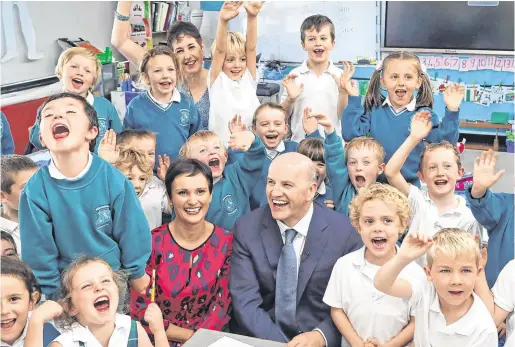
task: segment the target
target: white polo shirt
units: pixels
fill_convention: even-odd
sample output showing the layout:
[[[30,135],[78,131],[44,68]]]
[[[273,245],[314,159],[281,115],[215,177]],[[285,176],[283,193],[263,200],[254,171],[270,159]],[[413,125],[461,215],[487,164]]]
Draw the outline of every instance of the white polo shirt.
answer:
[[[303,90],[294,103],[291,121],[292,141],[299,142],[305,138],[302,122],[305,107],[311,107],[313,114],[326,114],[332,122],[339,137],[342,137],[340,122],[340,115],[337,114],[338,100],[339,95],[338,86],[334,80],[333,75],[340,77],[342,70],[338,68],[330,61],[327,69],[319,76],[308,68],[307,61],[304,61],[300,66],[292,70],[289,74],[298,76],[295,80],[298,86],[304,84]],[[287,92],[285,88],[281,98],[281,103],[287,99]],[[324,128],[319,125],[319,131],[322,137],[325,137]]]
[[[138,198],[142,207],[151,231],[152,230],[162,225],[162,212],[170,213],[169,205],[165,185],[158,177],[152,176],[151,180],[146,184],[142,193]]]
[[[102,346],[88,328],[83,326],[78,323],[73,323],[71,330],[64,330],[62,334],[53,341],[60,343],[64,347],[80,347],[80,342],[84,343],[85,347],[102,347]],[[114,347],[127,346],[131,325],[131,320],[130,316],[116,313],[115,328],[109,341],[108,347]]]
[[[433,284],[425,280],[424,282],[412,283],[413,292],[409,302],[414,307],[415,327],[414,340],[415,346],[434,347],[497,347],[498,343],[497,330],[494,322],[486,306],[480,298],[474,293],[472,293],[474,301],[471,307],[467,313],[457,321],[448,326],[440,307],[439,299]]]
[[[341,257],[334,266],[323,300],[329,306],[343,309],[354,329],[361,339],[375,338],[382,344],[387,342],[400,333],[410,321],[410,316],[414,314],[407,298],[399,298],[387,295],[377,290],[373,285],[374,278],[381,267],[370,263],[365,259],[365,246],[358,250]],[[399,276],[408,281],[425,281],[425,274],[421,267],[414,263],[410,263],[401,272]],[[342,337],[341,347],[350,347],[349,343]]]
[[[410,185],[408,200],[412,212],[412,216],[408,233],[422,232],[428,236],[432,236],[440,230],[444,228],[459,228],[473,235],[479,234],[482,241],[483,228],[475,219],[471,211],[466,205],[465,199],[461,196],[455,195],[458,203],[457,207],[447,211],[440,216],[438,208],[429,196],[428,191],[422,191],[414,185]],[[421,266],[426,263],[426,257],[424,256],[417,261]]]
[[[505,347],[515,347],[515,312],[514,314],[515,306],[515,260],[511,260],[503,269],[500,273],[492,290],[493,291],[495,304],[504,310],[512,313],[509,314],[507,319],[506,340]]]

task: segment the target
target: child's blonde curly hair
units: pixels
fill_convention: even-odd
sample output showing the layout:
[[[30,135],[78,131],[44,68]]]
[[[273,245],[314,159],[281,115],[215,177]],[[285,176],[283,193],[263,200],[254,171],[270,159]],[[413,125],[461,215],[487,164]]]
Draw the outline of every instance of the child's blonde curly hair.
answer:
[[[241,32],[228,32],[227,37],[227,43],[226,56],[237,53],[242,56],[246,56],[246,51],[245,47],[246,43],[246,39]],[[211,46],[211,50],[212,56],[216,46],[216,39]]]
[[[365,202],[373,200],[381,200],[390,206],[394,207],[400,220],[402,226],[401,235],[405,232],[410,220],[411,214],[411,209],[410,209],[407,197],[398,190],[390,185],[378,183],[374,183],[369,187],[360,191],[351,202],[349,208],[349,219],[354,228],[359,231],[359,220],[362,208]]]
[[[148,160],[145,154],[131,147],[127,147],[121,144],[120,148],[120,152],[117,160],[113,164],[118,170],[122,171],[127,170],[131,171],[133,167],[136,167],[147,176],[147,180],[150,180],[153,174],[153,166],[149,164]]]

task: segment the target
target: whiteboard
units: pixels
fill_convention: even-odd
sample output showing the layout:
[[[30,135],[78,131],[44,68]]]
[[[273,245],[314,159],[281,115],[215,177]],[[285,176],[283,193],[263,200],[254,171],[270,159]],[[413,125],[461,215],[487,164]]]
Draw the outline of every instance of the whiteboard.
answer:
[[[90,41],[94,46],[103,51],[107,45],[109,47],[114,15],[117,3],[113,1],[31,1],[26,3],[35,32],[37,49],[45,55],[41,60],[27,60],[27,49],[18,16],[18,8],[14,7],[14,35],[17,48],[18,56],[6,62],[1,64],[1,85],[54,76],[55,65],[62,50],[56,40],[61,37],[67,37],[73,39],[80,37]],[[6,51],[4,25],[2,25],[0,56],[4,55]],[[121,57],[115,49],[114,53],[117,58]]]
[[[377,59],[380,45],[379,36],[380,29],[379,22],[379,3],[375,1],[276,1],[272,0],[265,3],[258,17],[258,33],[257,52],[262,54],[261,60],[277,60],[301,63],[306,57],[306,53],[301,46],[300,29],[303,20],[309,16],[316,14],[325,15],[331,19],[335,27],[336,43],[331,55],[333,61],[347,60],[354,61],[359,56]],[[205,11],[200,32],[207,48],[206,55],[210,56],[209,48],[215,37],[219,11]],[[233,31],[246,32],[246,16],[245,11],[242,7],[238,16],[229,23],[229,30]]]

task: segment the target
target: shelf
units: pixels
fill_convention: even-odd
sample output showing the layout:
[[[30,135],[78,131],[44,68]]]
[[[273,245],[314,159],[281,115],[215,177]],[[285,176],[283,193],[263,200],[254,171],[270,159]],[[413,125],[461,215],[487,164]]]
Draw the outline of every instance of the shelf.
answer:
[[[152,34],[160,34],[167,33],[167,31],[158,31],[156,32],[152,32]]]

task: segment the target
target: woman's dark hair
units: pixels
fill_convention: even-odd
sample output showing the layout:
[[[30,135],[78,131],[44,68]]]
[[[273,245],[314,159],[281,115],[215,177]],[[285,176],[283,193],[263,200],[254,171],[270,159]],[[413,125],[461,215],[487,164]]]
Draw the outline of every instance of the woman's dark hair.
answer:
[[[165,184],[168,195],[171,200],[172,194],[172,183],[179,175],[183,174],[187,174],[187,177],[192,177],[198,174],[202,174],[207,180],[210,194],[212,193],[213,187],[213,179],[211,169],[207,165],[196,159],[190,158],[183,158],[185,159],[180,159],[173,162],[168,169],[165,178]]]
[[[98,119],[96,111],[91,104],[89,104],[85,98],[79,95],[66,92],[62,92],[51,96],[45,100],[38,110],[37,122],[39,126],[41,122],[41,113],[48,103],[59,99],[66,98],[71,98],[80,101],[83,107],[85,114],[89,121],[89,130],[96,126],[100,132],[99,126]],[[90,141],[89,149],[92,153],[94,151],[96,143],[96,138]]]
[[[13,245],[14,250],[17,255],[18,255],[18,252],[16,244],[11,234],[3,230],[2,229],[0,233],[1,235],[1,239],[2,241],[6,241]]]
[[[167,41],[167,46],[173,49],[173,42],[181,39],[185,36],[190,36],[194,38],[200,46],[202,43],[202,41],[200,33],[198,29],[195,25],[190,22],[176,21],[172,26],[168,34]]]
[[[35,292],[41,293],[41,289],[39,285],[35,276],[30,268],[25,264],[19,260],[4,256],[2,256],[1,259],[0,270],[0,274],[3,276],[8,276],[16,278],[23,282],[25,286],[29,293],[29,298],[32,298],[32,294]],[[41,296],[40,295],[35,305],[39,302]]]

